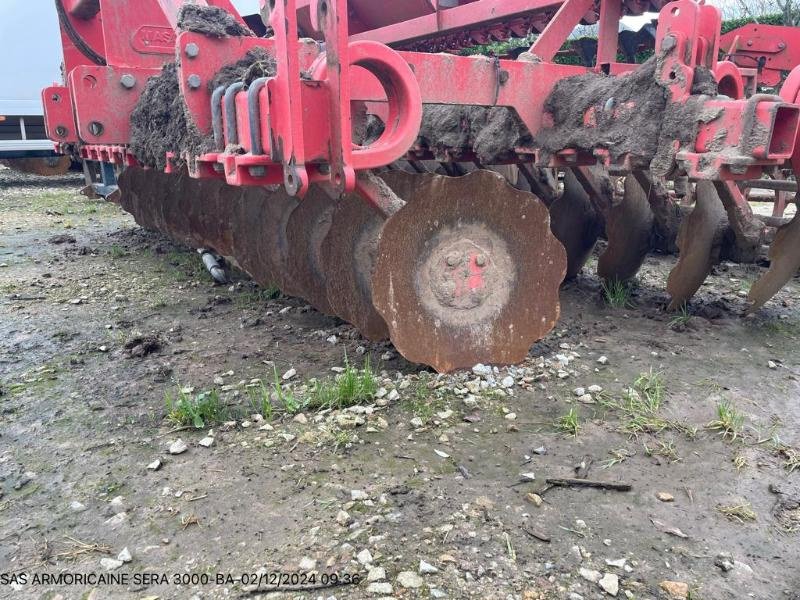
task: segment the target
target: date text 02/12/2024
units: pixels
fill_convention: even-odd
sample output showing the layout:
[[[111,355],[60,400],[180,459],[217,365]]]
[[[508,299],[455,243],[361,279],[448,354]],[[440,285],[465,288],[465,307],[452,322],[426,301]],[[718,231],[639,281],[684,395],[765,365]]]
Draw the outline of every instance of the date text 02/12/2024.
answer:
[[[81,573],[62,572],[58,573],[19,572],[11,573],[0,573],[0,586],[70,586],[93,585],[122,586],[131,585],[138,586],[161,585],[235,585],[277,588],[291,588],[297,586],[324,586],[359,583],[362,575],[349,573],[283,572],[267,572],[245,573],[237,575],[229,573],[182,573],[171,574],[155,572]]]

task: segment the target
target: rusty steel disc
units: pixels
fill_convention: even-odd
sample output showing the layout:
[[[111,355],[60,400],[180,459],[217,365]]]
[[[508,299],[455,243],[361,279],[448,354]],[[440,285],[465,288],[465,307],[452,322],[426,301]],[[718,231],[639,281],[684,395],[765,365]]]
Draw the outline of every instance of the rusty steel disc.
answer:
[[[564,247],[567,254],[567,270],[565,279],[571,279],[577,276],[588,259],[595,246],[601,230],[601,224],[589,197],[580,183],[571,170],[567,169],[565,173],[563,194],[554,201],[550,207],[551,230]]]
[[[386,218],[357,194],[347,194],[339,200],[333,213],[329,231],[322,244],[322,263],[328,301],[334,314],[355,326],[364,338],[374,341],[388,339],[389,333],[386,324],[374,307],[372,300],[371,277],[379,239]]]
[[[500,175],[483,169],[458,178],[432,177],[415,188],[413,200],[391,217],[384,226],[372,280],[373,302],[388,326],[393,343],[408,360],[428,364],[440,372],[469,367],[477,363],[510,364],[523,360],[534,342],[550,332],[560,314],[558,291],[566,271],[566,252],[550,230],[548,210],[534,195],[514,189]]]
[[[634,277],[643,263],[651,246],[651,235],[654,217],[649,204],[647,193],[631,174],[625,178],[623,199],[611,207],[605,215],[606,231],[608,246],[598,261],[598,276],[607,281],[627,281]]]
[[[691,213],[685,217],[681,223],[676,242],[679,249],[679,259],[668,276],[667,289],[670,296],[669,310],[675,310],[685,304],[697,291],[705,280],[714,264],[718,261],[720,245],[727,221],[727,214],[712,182],[700,181],[696,187],[696,203]]]
[[[747,312],[752,313],[761,307],[800,271],[800,208],[790,222],[780,226],[777,231],[769,250],[770,264],[768,271],[759,278],[753,285],[748,295],[749,306]]]
[[[430,173],[411,173],[398,170],[380,173],[379,176],[391,189],[398,197],[407,203],[413,202],[416,192],[423,188],[426,183],[437,177],[437,175]]]
[[[292,275],[291,286],[286,289],[286,293],[300,295],[320,312],[331,315],[335,314],[328,299],[326,280],[322,260],[322,244],[330,229],[335,206],[335,202],[324,189],[318,186],[313,186],[292,212],[287,225],[286,234],[288,245],[288,255],[287,270]]]
[[[286,256],[285,223],[297,202],[280,190],[263,187],[235,187],[213,179],[192,179],[186,172],[167,174],[152,170],[127,168],[119,179],[121,193],[120,204],[123,209],[131,213],[139,224],[150,229],[155,229],[190,247],[211,249],[229,258],[262,285],[280,285],[286,281],[285,262],[280,259]]]

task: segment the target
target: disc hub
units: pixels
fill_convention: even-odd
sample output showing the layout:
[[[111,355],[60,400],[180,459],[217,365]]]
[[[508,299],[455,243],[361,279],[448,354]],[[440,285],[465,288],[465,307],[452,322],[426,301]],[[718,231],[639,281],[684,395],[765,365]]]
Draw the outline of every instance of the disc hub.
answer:
[[[505,243],[501,238],[481,224],[471,224],[464,226],[446,228],[439,232],[432,241],[417,272],[416,285],[423,304],[441,320],[449,324],[466,324],[465,313],[469,312],[469,322],[474,323],[495,316],[507,303],[516,278],[515,269]]]

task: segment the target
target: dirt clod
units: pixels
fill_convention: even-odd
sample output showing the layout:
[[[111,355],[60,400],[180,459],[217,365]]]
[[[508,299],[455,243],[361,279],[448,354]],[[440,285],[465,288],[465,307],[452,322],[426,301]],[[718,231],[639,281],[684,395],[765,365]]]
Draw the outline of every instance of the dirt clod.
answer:
[[[222,38],[228,36],[253,36],[252,31],[223,9],[212,6],[202,6],[191,4],[184,4],[179,11],[177,24],[180,30],[194,32]]]

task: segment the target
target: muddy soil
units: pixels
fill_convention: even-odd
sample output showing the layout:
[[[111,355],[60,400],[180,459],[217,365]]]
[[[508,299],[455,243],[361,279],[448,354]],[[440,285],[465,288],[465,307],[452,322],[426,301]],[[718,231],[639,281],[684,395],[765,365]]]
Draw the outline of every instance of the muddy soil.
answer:
[[[799,384],[800,282],[796,279],[754,318],[741,319],[745,292],[762,269],[724,263],[717,268],[685,315],[664,314],[664,282],[674,257],[648,257],[627,307],[613,309],[603,301],[593,259],[582,275],[562,289],[562,320],[519,367],[439,377],[400,358],[389,344],[368,344],[349,326],[237,275],[232,285],[215,288],[195,252],[141,229],[115,206],[79,196],[80,180],[46,181],[1,170],[0,189],[0,572],[1,598],[517,598],[530,599],[669,598],[666,588],[695,599],[800,599],[800,468]],[[344,411],[304,408],[312,377],[327,381],[348,362],[359,367],[368,355],[380,381],[374,398]],[[178,399],[209,397],[219,411],[196,428],[171,421],[167,398]],[[33,575],[63,573],[128,575],[125,585],[32,583]],[[545,479],[577,476],[632,485],[629,492],[547,486]],[[252,590],[248,578],[282,572],[300,574],[295,591]]]

